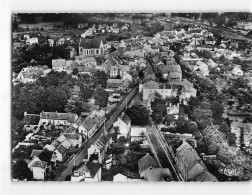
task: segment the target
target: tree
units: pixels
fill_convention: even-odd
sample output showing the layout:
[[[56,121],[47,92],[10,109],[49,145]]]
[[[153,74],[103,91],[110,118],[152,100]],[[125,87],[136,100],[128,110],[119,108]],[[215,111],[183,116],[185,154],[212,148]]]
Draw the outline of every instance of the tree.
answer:
[[[144,106],[140,105],[134,105],[132,106],[125,111],[126,115],[128,115],[131,119],[133,125],[138,125],[142,126],[146,125],[149,120],[149,112]]]
[[[151,102],[151,108],[153,111],[154,112],[159,112],[163,114],[166,114],[166,108],[165,101],[161,99],[157,98],[155,99],[153,99],[155,100]]]
[[[163,114],[161,112],[155,111],[154,111],[151,116],[155,123],[160,124],[162,122],[163,118]]]
[[[211,102],[211,107],[213,114],[213,119],[215,124],[220,124],[222,121],[222,116],[224,109],[223,105],[220,103],[216,101],[212,101],[214,102]]]
[[[92,89],[86,86],[83,86],[83,84],[80,88],[80,96],[82,100],[86,101],[86,100],[91,98],[93,96],[94,92]]]
[[[76,113],[77,109],[75,104],[75,100],[74,102],[71,98],[69,101],[68,99],[68,102],[65,106],[65,111],[67,112]]]
[[[19,160],[15,163],[12,165],[12,177],[15,179],[23,180],[26,179],[29,181],[31,181],[33,179],[33,175],[29,168],[28,167],[26,162],[22,159]]]
[[[74,68],[72,72],[73,75],[78,75],[79,72],[77,68]]]
[[[108,101],[109,93],[102,88],[98,87],[98,89],[97,87],[94,93],[95,105],[99,105],[99,107],[106,107],[108,103]]]
[[[100,70],[96,71],[94,75],[93,75],[91,79],[94,86],[94,87],[98,87],[96,86],[101,85],[102,88],[106,88],[107,86],[107,82],[108,78],[105,72],[103,71],[98,71]]]

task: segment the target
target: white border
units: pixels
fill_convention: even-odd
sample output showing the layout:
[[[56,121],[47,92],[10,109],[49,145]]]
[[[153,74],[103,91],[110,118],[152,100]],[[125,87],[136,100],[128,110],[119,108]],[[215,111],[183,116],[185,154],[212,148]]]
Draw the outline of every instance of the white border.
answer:
[[[163,184],[152,183],[144,184],[110,183],[88,184],[84,183],[78,184],[64,183],[10,183],[10,103],[11,99],[10,94],[10,58],[11,28],[10,30],[11,13],[20,12],[167,12],[176,11],[181,12],[185,11],[189,12],[206,11],[252,11],[252,0],[229,1],[213,0],[203,1],[197,0],[177,0],[173,1],[163,0],[103,0],[99,1],[95,0],[91,1],[83,0],[71,0],[67,1],[57,0],[2,0],[1,3],[1,75],[1,115],[0,119],[1,123],[1,156],[1,194],[18,194],[23,195],[36,194],[88,194],[133,194],[149,194],[153,195],[164,194],[185,194],[187,195],[220,193],[227,194],[249,194],[252,190],[251,182],[243,183],[179,183],[161,183]]]

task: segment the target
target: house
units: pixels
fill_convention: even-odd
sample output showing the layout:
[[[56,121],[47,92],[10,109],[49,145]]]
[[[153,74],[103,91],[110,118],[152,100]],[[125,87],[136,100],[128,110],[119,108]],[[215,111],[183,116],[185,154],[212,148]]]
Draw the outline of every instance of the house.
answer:
[[[95,38],[91,39],[87,38],[82,38],[80,39],[79,48],[79,55],[90,55],[94,56],[96,55],[100,55],[104,54],[107,49],[108,49],[108,45],[106,39],[103,37],[98,37],[100,38]]]
[[[63,135],[70,144],[70,147],[77,147],[79,148],[82,144],[82,136],[79,134],[68,133],[64,133]]]
[[[37,80],[37,78],[42,77],[43,77],[48,74],[51,70],[46,65],[42,66],[41,65],[39,66],[29,66],[22,69],[18,75],[16,79],[16,81],[24,83],[31,83]]]
[[[117,91],[120,85],[122,84],[123,80],[121,79],[108,79],[107,82],[107,89],[110,89],[114,91]]]
[[[33,175],[33,179],[38,180],[39,180],[43,181],[45,178],[46,173],[48,169],[47,164],[46,162],[42,161],[38,158],[34,158],[29,164],[28,162],[28,168],[32,171]]]
[[[102,134],[98,140],[89,147],[87,153],[88,151],[88,159],[90,160],[91,155],[95,155],[94,154],[98,155],[98,161],[101,165],[104,159],[105,155],[105,154],[107,151],[108,146],[112,143],[112,134],[107,135],[103,134]]]
[[[26,40],[26,44],[29,45],[38,44],[38,38],[36,37],[34,38],[27,38]]]
[[[110,77],[113,78],[118,76],[119,74],[119,67],[117,66],[111,66],[110,71]]]
[[[119,67],[119,73],[120,77],[122,77],[126,74],[129,73],[130,69],[131,68],[127,65],[121,65],[117,66]]]
[[[241,69],[241,65],[238,65],[234,67],[232,71],[232,74],[235,76],[243,76],[243,71]]]
[[[167,168],[155,168],[151,167],[145,171],[146,180],[149,182],[156,182],[171,181],[172,179],[171,173],[169,169]]]
[[[161,168],[157,160],[148,153],[146,153],[145,157],[144,155],[141,159],[140,158],[138,162],[139,172],[140,178],[144,179],[148,179],[147,178],[146,172],[150,169],[157,168]]]
[[[75,56],[75,62],[76,62],[81,65],[91,68],[95,68],[97,66],[97,62],[95,58],[93,57],[89,57],[85,55],[78,55],[80,56]]]
[[[197,181],[204,182],[218,182],[217,178],[212,174],[206,170],[205,170],[198,176],[197,176],[195,180]]]
[[[100,182],[101,180],[101,166],[100,164],[89,161],[85,161],[87,162],[81,162],[75,169],[74,167],[73,173],[71,177],[71,182],[79,182],[83,181],[88,182]]]
[[[48,39],[48,43],[50,47],[53,47],[54,43],[54,40],[52,39]]]
[[[145,135],[146,131],[146,127],[140,126],[132,126],[130,132],[130,140],[131,142],[138,141],[142,141],[146,140],[146,136]]]
[[[234,133],[236,138],[236,146],[239,147],[243,146],[247,147],[251,147],[252,145],[252,130],[251,132],[252,127],[252,123],[244,123],[237,121],[233,121],[231,124],[231,133]]]
[[[127,93],[132,86],[132,82],[128,79],[126,79],[128,78],[124,79],[120,85],[117,90],[118,92]]]
[[[126,73],[122,75],[122,79],[123,81],[127,79],[128,80],[132,82],[132,76],[126,72]]]
[[[27,131],[33,130],[37,128],[39,123],[40,117],[40,115],[32,114],[27,114],[27,112],[24,112],[24,119],[23,119],[25,126],[24,124],[24,129]]]
[[[199,176],[205,171],[207,171],[206,167],[201,159],[193,147],[185,141],[183,141],[183,142],[176,150],[176,154],[175,161],[185,181],[194,181],[197,177],[199,180]],[[215,178],[214,176],[214,180],[218,180]]]
[[[80,123],[76,123],[72,126],[77,129],[78,133],[82,134],[86,138],[90,139],[98,129],[105,120],[105,111],[101,110],[94,110],[92,113],[83,120],[80,120]]]
[[[124,182],[128,181],[128,177],[120,173],[119,173],[113,176],[113,182]]]
[[[158,67],[158,69],[162,75],[163,79],[167,79],[171,81],[181,81],[182,77],[182,73],[180,65],[168,65],[164,66]]]
[[[69,113],[58,113],[57,111],[55,112],[46,112],[42,111],[40,114],[40,117],[39,126],[43,124],[47,124],[49,123],[53,124],[57,126],[63,125],[64,126],[69,126],[73,124],[78,118],[78,116],[77,114]]]
[[[197,61],[194,67],[194,71],[198,72],[200,74],[203,76],[208,76],[209,74],[208,65],[201,61]]]
[[[141,49],[138,49],[136,50],[125,51],[124,53],[124,56],[127,57],[132,58],[137,57],[144,58],[146,54],[145,50]]]
[[[124,112],[117,118],[119,119],[115,122],[114,122],[113,126],[114,128],[117,127],[119,128],[119,132],[118,137],[123,136],[125,136],[127,138],[130,132],[131,126],[131,120]]]
[[[55,71],[62,72],[60,71],[65,71],[67,67],[66,60],[64,59],[58,58],[60,59],[52,59],[52,69]]]
[[[79,23],[78,26],[78,28],[82,28],[80,29],[87,28],[88,27],[88,23]]]
[[[30,156],[32,159],[37,158],[39,158],[40,152],[41,154],[43,150],[39,150],[33,149],[31,153],[31,156]]]

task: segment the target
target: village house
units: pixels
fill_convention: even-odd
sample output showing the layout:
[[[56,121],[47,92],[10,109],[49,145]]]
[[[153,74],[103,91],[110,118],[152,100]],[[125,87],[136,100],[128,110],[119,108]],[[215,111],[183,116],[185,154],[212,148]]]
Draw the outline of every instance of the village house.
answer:
[[[27,114],[27,112],[24,112],[24,119],[23,119],[25,126],[24,124],[24,128],[26,131],[35,130],[37,128],[40,120],[40,115],[34,114]]]
[[[119,132],[118,133],[118,137],[123,136],[127,138],[130,132],[131,126],[131,121],[129,117],[123,112],[118,118],[116,122],[113,123],[113,127],[116,128],[114,127],[118,127]]]
[[[157,160],[148,153],[147,152],[145,156],[144,156],[138,161],[139,173],[141,179],[147,179],[146,172],[147,170],[157,168],[161,168]]]
[[[171,81],[167,86],[166,84],[160,85],[156,82],[151,80],[141,86],[139,86],[139,89],[142,88],[143,96],[143,101],[146,102],[147,102],[150,95],[153,94],[157,93],[163,98],[175,96],[177,95],[178,87],[182,87],[181,91],[180,100],[182,100],[183,98],[184,101],[192,96],[195,97],[196,97],[196,93],[197,91],[189,81],[185,79],[184,79],[180,81]]]
[[[207,169],[203,162],[193,147],[185,141],[183,141],[182,145],[179,146],[176,150],[176,156],[175,160],[178,167],[185,181],[195,181],[200,179],[200,181],[217,181],[217,179],[211,174],[209,173],[206,175],[211,177],[205,178],[204,176]]]
[[[201,61],[197,61],[194,67],[194,71],[198,73],[203,76],[208,76],[209,74],[208,65]]]
[[[39,126],[43,124],[49,124],[47,123],[53,124],[57,126],[69,126],[73,124],[78,118],[77,114],[69,113],[58,113],[57,111],[55,112],[46,112],[42,111],[40,114],[40,117]]]
[[[88,57],[85,55],[78,55],[80,56],[75,56],[75,62],[76,62],[81,65],[91,68],[95,68],[97,66],[97,62],[95,58],[93,57]]]
[[[108,79],[107,82],[107,89],[114,91],[118,91],[119,90],[119,86],[122,84],[123,80],[121,79]]]
[[[107,151],[107,149],[112,142],[112,134],[107,135],[103,134],[104,135],[101,135],[99,139],[88,148],[88,159],[90,159],[91,155],[98,155],[98,160],[99,164],[102,164],[103,161],[106,153]]]
[[[81,181],[88,182],[100,182],[101,180],[101,165],[98,164],[91,161],[83,161],[85,162],[81,162],[75,169],[74,167],[73,173],[71,177],[71,182],[83,182]]]
[[[29,45],[38,44],[38,38],[36,37],[32,38],[27,38],[26,40],[26,44]]]
[[[58,58],[60,59],[52,59],[52,69],[55,71],[62,72],[60,71],[65,71],[67,67],[66,60],[64,59]]]
[[[142,141],[146,143],[145,141],[146,139],[146,127],[142,126],[132,126],[130,132],[130,140],[131,142],[138,141]]]
[[[231,133],[234,133],[236,137],[236,146],[239,147],[243,146],[244,147],[251,147],[252,149],[252,133],[251,131],[252,127],[252,123],[244,123],[237,121],[233,121],[231,124]]]
[[[84,56],[92,55],[90,56],[100,55],[104,54],[107,49],[108,49],[108,45],[106,39],[102,37],[98,38],[94,38],[92,39],[86,38],[82,38],[80,39],[79,48],[79,55],[86,55]]]
[[[167,65],[163,66],[159,66],[158,69],[162,75],[162,78],[165,79],[169,80],[170,81],[181,81],[182,77],[182,73],[180,65]]]
[[[90,139],[98,129],[100,126],[105,120],[105,111],[101,110],[94,110],[91,114],[84,119],[81,116],[73,125],[74,128],[78,130],[76,131],[81,134],[86,138]]]
[[[46,76],[51,70],[45,65],[43,66],[29,66],[22,69],[15,80],[16,81],[23,83],[31,83],[37,80],[37,78]]]
[[[44,181],[46,174],[50,168],[48,167],[47,162],[41,161],[39,158],[35,157],[29,164],[28,162],[28,167],[31,171],[33,175],[33,179],[38,180]]]

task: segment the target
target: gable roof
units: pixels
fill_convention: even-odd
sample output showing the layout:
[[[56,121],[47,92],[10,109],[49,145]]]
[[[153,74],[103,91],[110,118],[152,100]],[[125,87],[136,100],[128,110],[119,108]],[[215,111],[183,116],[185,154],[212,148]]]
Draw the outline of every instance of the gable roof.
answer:
[[[103,37],[96,38],[98,37],[91,39],[85,38],[81,38],[80,40],[79,47],[81,47],[85,49],[99,49],[100,47],[101,41],[103,44],[107,44],[107,42],[105,38]]]
[[[43,161],[38,160],[36,161],[30,166],[35,167],[39,167],[44,169],[45,167],[46,169],[46,165],[47,163]]]
[[[123,112],[121,116],[120,117],[120,118],[124,123],[128,125],[129,124],[131,120],[129,116],[128,116]]]
[[[196,181],[206,182],[207,181],[217,182],[218,181],[216,177],[206,170],[204,170],[200,175],[196,177]]]
[[[68,139],[79,140],[80,136],[79,134],[66,133],[62,134]]]
[[[33,149],[31,154],[31,158],[34,158],[36,155],[38,157],[40,153],[42,153],[43,150],[39,150]]]
[[[90,176],[93,178],[97,173],[101,167],[102,166],[97,163],[94,163],[90,161],[87,161],[86,164],[85,164],[90,173]]]
[[[180,162],[181,163],[182,163],[185,170],[187,171],[191,169],[192,167],[198,163],[205,167],[205,166],[198,154],[192,146],[185,141],[183,141],[182,145],[177,148],[176,151],[176,155]]]
[[[60,152],[59,153],[63,154],[67,152],[66,151],[67,149],[62,145],[61,145],[56,149]]]
[[[156,82],[151,80],[149,81],[143,85],[143,89],[159,89],[159,84]]]
[[[78,118],[77,114],[69,113],[65,113],[49,112],[44,112],[42,111],[40,115],[40,118],[43,119],[61,120],[68,120],[68,122],[73,123],[77,120],[75,119]]]
[[[140,174],[148,168],[150,167],[155,168],[160,168],[160,167],[156,159],[151,156],[149,156],[151,155],[147,153],[147,154],[138,161],[139,171]]]
[[[40,119],[40,115],[32,114],[26,114],[26,117],[25,115],[23,120],[26,125],[38,125]]]

